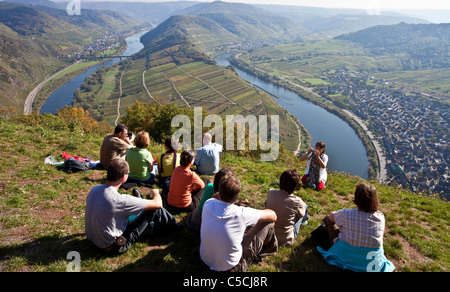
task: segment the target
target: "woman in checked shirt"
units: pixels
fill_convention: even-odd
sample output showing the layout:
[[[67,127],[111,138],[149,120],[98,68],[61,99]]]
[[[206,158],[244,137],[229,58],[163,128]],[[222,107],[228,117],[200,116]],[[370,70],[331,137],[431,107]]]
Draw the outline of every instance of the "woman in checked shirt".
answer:
[[[383,247],[383,237],[385,226],[385,218],[382,212],[378,211],[379,203],[377,191],[373,186],[364,183],[360,183],[356,187],[353,201],[356,205],[357,209],[344,209],[330,214],[324,220],[332,247],[327,251],[317,247],[328,263],[346,269],[350,269],[356,271],[393,271],[395,268],[391,262],[385,258]]]

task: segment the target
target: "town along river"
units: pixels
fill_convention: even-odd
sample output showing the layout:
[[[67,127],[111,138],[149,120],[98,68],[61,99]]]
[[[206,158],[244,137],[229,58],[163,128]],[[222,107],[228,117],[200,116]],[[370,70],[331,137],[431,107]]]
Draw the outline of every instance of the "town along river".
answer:
[[[40,111],[41,114],[46,113],[56,114],[57,111],[67,105],[71,107],[75,91],[80,88],[83,83],[84,83],[86,78],[90,76],[100,68],[103,67],[109,67],[120,60],[120,58],[115,58],[111,60],[95,66],[90,68],[85,72],[75,77],[65,84],[53,92],[46,101],[42,107]],[[130,56],[134,54],[139,52],[144,46],[140,41],[141,36],[148,32],[144,31],[129,37],[126,39],[127,45],[127,50],[120,55],[126,56]]]
[[[353,129],[345,122],[335,115],[301,97],[301,96],[291,91],[273,84],[241,70],[236,67],[236,71],[239,77],[275,96],[274,98],[280,106],[288,110],[291,114],[295,115],[311,136],[313,148],[316,142],[321,141],[326,142],[326,153],[329,158],[327,168],[331,171],[336,171],[348,173],[366,179],[368,178],[368,172],[369,164],[366,150],[361,140]],[[214,60],[221,66],[226,66],[230,65],[228,58],[232,55],[229,53],[218,55]]]

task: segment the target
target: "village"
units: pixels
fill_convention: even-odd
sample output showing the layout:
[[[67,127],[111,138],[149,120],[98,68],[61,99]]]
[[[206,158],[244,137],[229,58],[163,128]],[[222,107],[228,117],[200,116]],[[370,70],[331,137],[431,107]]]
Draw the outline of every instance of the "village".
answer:
[[[333,74],[328,73],[324,79],[335,85],[329,86],[321,86],[319,90],[323,96],[339,94],[349,98],[346,102],[348,109],[365,121],[370,130],[376,135],[378,142],[384,146],[388,176],[388,182],[405,186],[414,191],[429,191],[442,194],[448,199],[450,193],[449,174],[450,176],[449,163],[448,133],[450,116],[448,106],[433,99],[407,95],[396,88],[402,88],[383,79],[381,80],[356,72],[345,69],[336,70]]]
[[[83,46],[83,50],[80,52],[75,54],[75,58],[79,60],[79,59],[83,58],[96,56],[96,52],[105,52],[109,50],[115,49],[119,47],[121,37],[127,33],[122,31],[116,32],[112,32],[106,31],[105,34],[94,42]]]

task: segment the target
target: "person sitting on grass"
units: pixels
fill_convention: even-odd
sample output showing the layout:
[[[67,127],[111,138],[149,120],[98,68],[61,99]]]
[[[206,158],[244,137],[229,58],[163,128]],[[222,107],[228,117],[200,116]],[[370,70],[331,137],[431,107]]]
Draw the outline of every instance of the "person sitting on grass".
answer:
[[[166,152],[158,157],[157,158],[158,175],[159,181],[159,186],[161,187],[162,191],[161,195],[165,204],[167,201],[167,195],[169,191],[172,174],[174,169],[180,165],[180,156],[177,152],[178,148],[178,142],[171,137],[167,137],[164,142],[164,148]]]
[[[186,150],[181,153],[180,160],[180,166],[176,167],[172,174],[168,196],[167,195],[168,210],[174,213],[185,212],[191,212],[196,208],[197,208],[204,193],[204,188],[211,181],[207,178],[201,179],[197,174],[190,169],[195,159],[195,152],[191,150]]]
[[[108,168],[109,164],[112,160],[120,158],[124,158],[125,154],[126,154],[127,150],[134,147],[129,137],[128,127],[123,124],[119,124],[115,127],[114,134],[106,136],[103,141],[101,146],[100,153],[100,161],[102,166],[106,169]]]
[[[212,143],[212,137],[210,133],[205,133],[203,136],[203,146],[197,151],[197,155],[194,164],[197,168],[197,171],[202,175],[211,175],[216,173],[219,171],[220,157],[223,150],[223,146],[216,143]]]
[[[204,204],[202,213],[200,256],[202,261],[210,270],[217,271],[243,272],[247,271],[251,263],[260,258],[273,254],[278,251],[278,244],[274,229],[274,223],[277,219],[276,213],[270,209],[259,210],[248,207],[244,207],[235,205],[239,197],[241,186],[239,179],[233,175],[228,175],[221,179],[219,187],[219,192],[216,194]],[[246,228],[252,226],[246,233]]]
[[[277,215],[277,220],[275,223],[275,230],[276,236],[280,245],[292,246],[298,234],[301,225],[306,223],[308,218],[307,210],[307,206],[300,197],[293,194],[299,184],[300,178],[300,174],[295,167],[283,172],[280,177],[280,190],[270,190],[267,195],[265,206],[266,208],[274,210]]]
[[[139,132],[136,136],[134,140],[136,147],[132,148],[127,151],[125,159],[129,164],[130,169],[130,173],[128,178],[127,183],[136,183],[145,185],[150,186],[153,184],[155,176],[153,172],[153,157],[151,153],[146,149],[150,143],[149,132]]]
[[[229,168],[223,168],[216,173],[214,177],[214,184],[210,183],[206,185],[202,198],[199,205],[189,216],[187,220],[187,226],[191,229],[195,231],[200,232],[201,222],[201,216],[203,208],[204,203],[211,198],[216,193],[219,191],[219,187],[220,181],[223,177],[230,175],[235,175],[233,171]]]
[[[112,255],[121,254],[129,250],[132,244],[136,242],[140,236],[151,222],[154,222],[156,229],[163,230],[175,230],[180,228],[180,224],[177,224],[175,218],[166,210],[162,206],[162,201],[158,190],[152,190],[153,199],[148,200],[128,195],[118,193],[119,187],[127,180],[129,171],[129,165],[124,159],[115,159],[109,165],[107,171],[107,180],[105,184],[94,186],[90,191],[86,199],[85,216],[85,229],[86,237],[96,246]],[[131,215],[139,215],[130,223],[128,222]]]
[[[383,247],[383,238],[385,226],[385,218],[382,212],[378,211],[379,205],[379,201],[376,188],[366,183],[361,183],[356,186],[353,202],[356,204],[357,209],[344,209],[330,214],[323,220],[328,231],[329,244],[332,246],[327,250],[319,246],[317,248],[327,262],[340,268],[363,272],[368,271],[389,272],[394,270],[395,266],[385,257]]]

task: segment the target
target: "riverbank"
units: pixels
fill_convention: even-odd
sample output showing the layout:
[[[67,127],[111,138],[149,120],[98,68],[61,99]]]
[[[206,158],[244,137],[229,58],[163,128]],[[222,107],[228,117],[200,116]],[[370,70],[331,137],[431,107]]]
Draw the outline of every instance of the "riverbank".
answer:
[[[363,144],[366,151],[366,156],[369,164],[368,169],[368,175],[369,179],[376,179],[379,177],[380,169],[379,161],[381,160],[377,151],[372,141],[369,136],[357,122],[343,111],[343,109],[337,106],[327,99],[314,92],[310,89],[295,83],[282,77],[276,76],[259,68],[256,68],[250,65],[240,58],[236,58],[236,56],[230,58],[230,63],[237,68],[269,83],[292,92],[325,110],[330,113],[338,117],[352,128]]]
[[[42,82],[29,93],[31,94],[28,95],[24,104],[24,114],[26,115],[31,114],[34,100],[39,91],[41,90],[44,85],[54,78],[55,78],[60,75],[77,65],[79,63],[77,60],[77,62],[59,71],[46,79]]]
[[[79,61],[60,71],[45,80],[40,84],[30,93],[26,103],[23,108],[27,108],[27,112],[31,113],[33,111],[43,112],[45,106],[45,112],[54,113],[65,105],[70,105],[72,101],[71,99],[67,99],[68,95],[73,96],[75,89],[71,90],[73,92],[65,92],[62,88],[67,85],[75,78],[89,72],[94,68],[100,67],[103,64],[107,64],[111,62],[115,62],[116,59],[109,60],[103,60],[84,62]],[[143,32],[134,31],[123,36],[117,49],[116,49],[101,53],[105,55],[110,56],[122,55],[127,49],[129,45],[125,40],[134,35],[139,35]],[[59,105],[54,105],[48,106],[46,104],[58,90],[63,91],[57,98]],[[84,78],[82,78],[81,83],[84,83]]]

